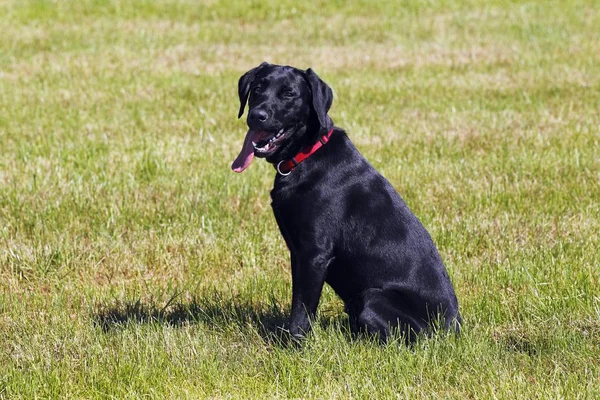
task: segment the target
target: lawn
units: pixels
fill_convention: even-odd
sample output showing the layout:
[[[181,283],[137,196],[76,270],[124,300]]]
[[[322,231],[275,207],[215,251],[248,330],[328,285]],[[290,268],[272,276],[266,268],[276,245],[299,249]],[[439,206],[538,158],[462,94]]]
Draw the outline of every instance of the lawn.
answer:
[[[596,1],[365,1],[293,2],[158,0],[0,0],[0,398],[457,398],[600,398],[600,8]],[[241,176],[229,170],[245,134],[245,120],[238,120],[237,80],[241,74],[264,61],[314,69],[336,93],[330,115],[378,170],[394,185],[434,238],[455,285],[464,322],[460,337],[439,335],[408,348],[396,340],[383,345],[350,338],[342,303],[327,287],[313,333],[299,349],[280,344],[276,327],[286,320],[291,299],[289,256],[269,206],[274,169],[259,159]]]

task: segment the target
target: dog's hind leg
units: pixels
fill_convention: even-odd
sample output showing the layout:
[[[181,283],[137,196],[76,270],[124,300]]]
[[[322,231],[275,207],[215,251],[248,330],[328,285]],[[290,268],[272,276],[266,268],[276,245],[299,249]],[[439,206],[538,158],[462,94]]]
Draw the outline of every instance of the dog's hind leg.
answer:
[[[402,311],[397,303],[397,295],[389,290],[373,289],[363,295],[363,307],[356,319],[356,327],[360,331],[365,332],[370,335],[377,336],[383,342],[387,341],[391,331],[397,331],[404,335],[407,342],[414,341],[418,333],[426,327],[425,321],[419,321]]]

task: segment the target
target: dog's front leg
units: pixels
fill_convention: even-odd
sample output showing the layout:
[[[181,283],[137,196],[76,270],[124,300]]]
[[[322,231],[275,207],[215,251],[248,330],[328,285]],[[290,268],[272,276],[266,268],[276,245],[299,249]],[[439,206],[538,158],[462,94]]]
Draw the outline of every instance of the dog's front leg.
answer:
[[[309,256],[305,255],[292,254],[292,304],[289,331],[296,338],[301,338],[310,331],[311,325],[311,319],[315,317],[326,275],[327,268],[332,258],[324,257],[319,254]]]

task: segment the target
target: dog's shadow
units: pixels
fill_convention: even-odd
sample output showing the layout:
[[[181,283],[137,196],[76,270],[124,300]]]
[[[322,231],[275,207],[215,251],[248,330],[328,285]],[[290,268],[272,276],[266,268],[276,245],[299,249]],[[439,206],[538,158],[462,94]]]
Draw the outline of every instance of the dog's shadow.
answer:
[[[240,297],[227,297],[217,292],[203,297],[195,297],[188,301],[183,302],[173,300],[176,296],[162,305],[154,301],[131,300],[127,301],[117,300],[109,305],[98,305],[92,313],[92,318],[95,324],[105,332],[126,328],[129,324],[163,324],[173,326],[182,326],[190,324],[203,324],[218,331],[225,331],[233,326],[244,332],[254,328],[266,343],[288,346],[291,339],[286,329],[289,311],[272,296],[269,301],[261,301]],[[347,323],[347,319],[343,314],[336,317],[320,318],[318,323],[325,328],[333,325],[344,328]]]

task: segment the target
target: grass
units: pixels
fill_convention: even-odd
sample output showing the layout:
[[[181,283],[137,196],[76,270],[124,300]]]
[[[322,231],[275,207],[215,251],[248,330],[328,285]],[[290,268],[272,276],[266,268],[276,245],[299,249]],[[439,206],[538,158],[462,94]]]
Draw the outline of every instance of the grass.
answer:
[[[0,398],[554,398],[600,398],[600,129],[600,11],[594,1],[517,2],[513,1],[308,2],[137,1],[95,0],[32,1],[0,0]],[[243,121],[237,121],[237,77],[263,60],[315,69],[336,91],[331,115],[338,126],[344,127],[365,156],[390,180],[433,235],[455,285],[465,323],[460,337],[440,335],[409,348],[394,342],[384,346],[350,339],[341,302],[326,288],[314,332],[301,349],[281,346],[275,328],[286,319],[291,297],[288,254],[268,205],[274,170],[259,160],[240,176],[228,170],[245,134]]]

